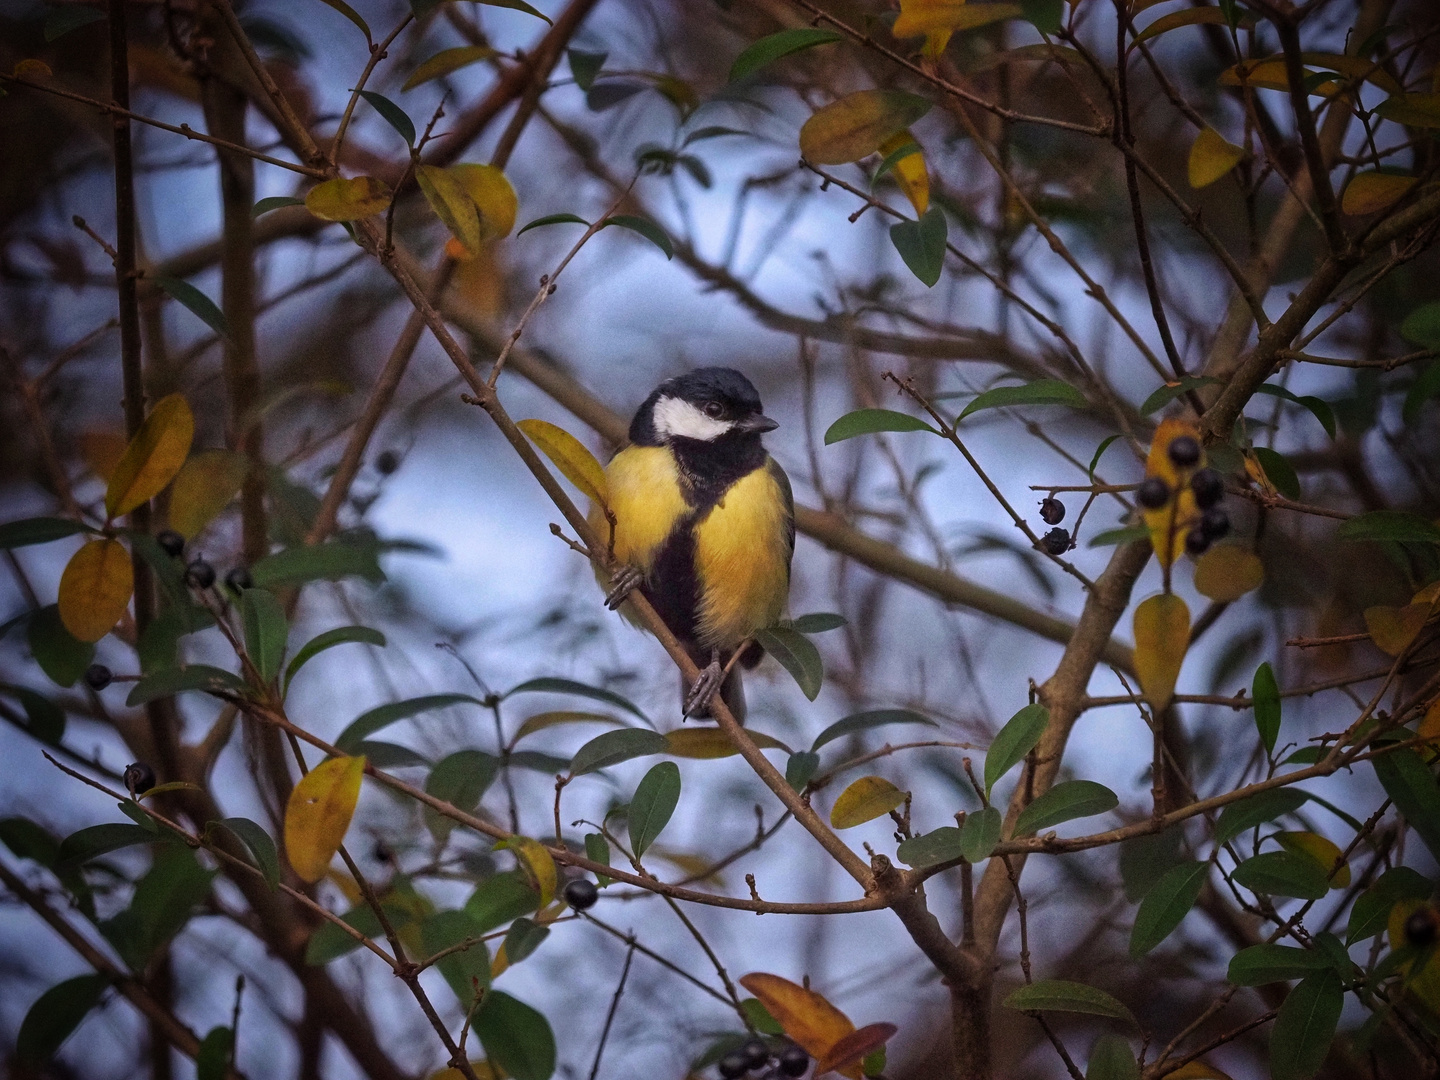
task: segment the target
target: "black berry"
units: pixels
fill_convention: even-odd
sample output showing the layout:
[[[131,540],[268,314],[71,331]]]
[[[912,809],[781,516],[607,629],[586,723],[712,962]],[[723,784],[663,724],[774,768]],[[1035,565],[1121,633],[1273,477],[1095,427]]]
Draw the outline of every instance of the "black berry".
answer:
[[[112,682],[112,672],[106,665],[96,663],[89,665],[84,674],[84,680],[87,686],[96,691],[102,690]]]
[[[155,787],[156,777],[153,769],[147,764],[142,761],[128,764],[123,773],[123,779],[127,788],[133,796],[141,795]]]
[[[237,566],[228,571],[225,578],[226,585],[234,592],[238,593],[253,587],[253,578],[247,567]]]
[[[1045,523],[1053,526],[1058,524],[1065,518],[1066,508],[1061,501],[1052,496],[1044,499],[1040,504],[1040,516]]]
[[[806,1051],[797,1045],[790,1045],[779,1055],[779,1069],[785,1076],[798,1077],[802,1075],[809,1066],[810,1059]]]
[[[385,450],[378,455],[375,462],[376,469],[383,475],[390,475],[396,471],[400,462],[399,456],[394,450]]]
[[[1201,555],[1209,548],[1211,541],[1202,528],[1196,528],[1189,531],[1185,537],[1185,549],[1193,558]]]
[[[741,1051],[737,1050],[726,1054],[719,1059],[717,1065],[720,1076],[726,1080],[737,1080],[749,1071],[746,1057]]]
[[[1178,467],[1185,468],[1193,466],[1199,462],[1201,455],[1201,447],[1198,441],[1193,436],[1181,435],[1171,440],[1167,449],[1167,453],[1172,463]]]
[[[1224,510],[1218,507],[1210,507],[1202,516],[1200,528],[1209,540],[1217,540],[1225,536],[1230,530],[1230,522],[1228,516]]]
[[[165,553],[173,558],[179,558],[183,553],[185,542],[184,537],[176,531],[167,529],[160,532],[155,537],[156,541]]]
[[[1136,493],[1137,500],[1142,507],[1149,510],[1158,510],[1165,506],[1170,498],[1171,492],[1169,486],[1164,479],[1158,476],[1149,476],[1138,487]]]
[[[213,567],[202,559],[196,559],[190,563],[186,570],[185,579],[190,586],[200,589],[208,589],[213,585],[216,579],[216,573]]]
[[[1045,550],[1052,555],[1058,556],[1066,552],[1070,546],[1070,534],[1063,528],[1053,528],[1042,537],[1041,542]]]
[[[1404,927],[1404,935],[1407,943],[1417,948],[1423,948],[1433,943],[1437,936],[1437,928],[1436,913],[1433,908],[1426,906],[1415,911],[1407,920]]]
[[[758,1070],[768,1064],[770,1057],[769,1047],[761,1040],[757,1038],[749,1041],[740,1048],[739,1053],[743,1055],[750,1070]]]
[[[598,898],[598,890],[596,885],[587,878],[576,878],[565,885],[564,892],[565,899],[571,908],[577,911],[583,911],[593,906]]]
[[[1215,470],[1207,468],[1195,473],[1190,482],[1196,503],[1202,509],[1207,509],[1217,504],[1224,495],[1224,483],[1220,474]]]

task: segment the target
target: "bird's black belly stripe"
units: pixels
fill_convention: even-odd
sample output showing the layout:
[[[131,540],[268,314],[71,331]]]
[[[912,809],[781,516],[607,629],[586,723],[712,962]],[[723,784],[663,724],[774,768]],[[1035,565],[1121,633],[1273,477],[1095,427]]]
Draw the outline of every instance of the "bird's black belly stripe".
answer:
[[[646,597],[669,628],[684,643],[691,644],[696,640],[700,589],[695,567],[694,517],[687,515],[676,524],[656,555],[650,574],[643,588]]]

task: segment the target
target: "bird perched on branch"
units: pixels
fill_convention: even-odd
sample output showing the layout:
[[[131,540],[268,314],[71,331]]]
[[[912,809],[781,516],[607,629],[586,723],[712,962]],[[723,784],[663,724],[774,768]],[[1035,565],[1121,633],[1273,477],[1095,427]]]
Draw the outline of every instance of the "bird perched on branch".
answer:
[[[708,367],[668,380],[655,389],[637,411],[629,429],[630,445],[617,452],[606,469],[610,510],[614,518],[613,553],[624,568],[614,578],[605,603],[615,610],[637,586],[703,671],[694,686],[681,691],[685,716],[705,716],[716,690],[737,719],[744,720],[745,706],[739,667],[755,667],[764,653],[756,643],[745,644],[756,631],[775,624],[786,610],[794,539],[793,497],[787,475],[762,447],[762,435],[779,425],[763,413],[759,394],[747,377],[730,368]],[[611,542],[610,525],[598,506],[590,517],[601,539]]]

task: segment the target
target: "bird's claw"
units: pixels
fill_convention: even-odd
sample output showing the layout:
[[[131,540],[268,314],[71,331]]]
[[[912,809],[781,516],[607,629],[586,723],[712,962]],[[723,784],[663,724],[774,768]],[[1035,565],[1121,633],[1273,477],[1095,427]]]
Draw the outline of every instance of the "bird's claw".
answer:
[[[724,671],[717,657],[705,668],[701,670],[696,680],[685,697],[683,705],[683,719],[704,713],[720,688],[724,678]]]
[[[643,574],[633,566],[625,566],[615,573],[611,581],[611,586],[605,597],[605,606],[610,610],[615,611],[622,605],[629,594],[643,582]]]

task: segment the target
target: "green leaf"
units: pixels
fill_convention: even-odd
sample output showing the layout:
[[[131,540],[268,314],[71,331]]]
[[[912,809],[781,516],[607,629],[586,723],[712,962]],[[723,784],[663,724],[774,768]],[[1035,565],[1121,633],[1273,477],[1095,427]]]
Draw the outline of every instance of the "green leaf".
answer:
[[[1332,966],[1329,958],[1321,952],[1266,942],[1245,948],[1231,958],[1226,978],[1234,986],[1257,986],[1300,979],[1316,972],[1326,970]]]
[[[528,918],[520,917],[513,922],[503,941],[503,946],[507,961],[512,965],[520,962],[533,953],[550,934],[549,927],[540,925]]]
[[[30,859],[47,868],[52,867],[58,857],[59,841],[45,829],[29,819],[20,817],[0,818],[0,840],[17,858]]]
[[[841,35],[832,31],[813,27],[801,27],[781,31],[767,36],[751,44],[733,62],[728,78],[730,82],[734,82],[780,58],[802,50],[843,40]]]
[[[1219,385],[1222,380],[1211,376],[1186,376],[1173,383],[1166,383],[1146,398],[1138,409],[1142,416],[1148,416],[1162,408],[1180,396],[1207,385]]]
[[[1115,808],[1119,801],[1115,793],[1103,785],[1086,779],[1059,783],[1038,797],[1024,809],[1017,820],[1013,836],[1017,837],[1035,833],[1070,820],[1102,814]]]
[[[28,619],[27,640],[33,657],[47,676],[58,685],[67,688],[75,684],[94,660],[95,648],[94,643],[82,642],[69,633],[59,616],[58,605],[53,604],[34,611]]]
[[[1370,512],[1348,520],[1339,527],[1338,535],[1341,540],[1350,542],[1369,541],[1386,541],[1440,544],[1440,528],[1422,517],[1401,511],[1382,510]]]
[[[578,776],[597,771],[633,758],[664,753],[668,746],[664,736],[656,732],[643,729],[629,728],[602,733],[581,746],[569,764],[570,776]]]
[[[1106,437],[1098,446],[1092,458],[1087,470],[1088,479],[1093,483],[1095,478],[1095,471],[1104,453],[1114,442],[1123,436],[1117,434]]]
[[[148,279],[199,318],[222,338],[229,339],[229,330],[228,323],[222,311],[211,299],[198,289],[184,280],[163,276]]]
[[[942,826],[928,833],[913,837],[900,844],[897,850],[897,857],[906,864],[916,869],[921,869],[962,858],[963,852],[961,841],[962,830],[954,826]]]
[[[1306,793],[1291,787],[1281,787],[1267,790],[1226,806],[1216,823],[1214,840],[1217,845],[1223,845],[1236,837],[1269,821],[1294,812],[1308,799]]]
[[[1264,447],[1255,447],[1252,452],[1263,468],[1266,476],[1282,495],[1295,501],[1301,497],[1302,491],[1298,477],[1293,467],[1282,455],[1275,451]]]
[[[498,55],[495,50],[486,46],[471,45],[445,49],[426,59],[415,69],[402,86],[402,92],[406,92],[429,81],[446,76],[473,64]]]
[[[467,1011],[474,1004],[478,992],[484,993],[490,985],[491,965],[488,947],[481,938],[484,932],[473,916],[465,909],[438,912],[426,919],[421,926],[422,945],[428,956],[468,941],[472,944],[437,961],[435,965]]]
[[[842,627],[848,622],[843,616],[833,613],[811,613],[792,618],[789,627],[803,634],[813,634],[825,632]]]
[[[871,177],[870,184],[873,190],[878,181],[891,171],[902,161],[909,157],[922,152],[921,148],[917,142],[911,141],[899,147],[884,158]]]
[[[555,693],[584,697],[609,703],[630,713],[648,724],[654,725],[646,714],[626,698],[611,691],[591,686],[573,680],[555,677],[542,677],[525,681],[501,695],[501,701],[519,693]]]
[[[289,206],[303,206],[305,200],[288,196],[274,196],[259,200],[252,209],[252,218],[257,218],[269,212]]]
[[[42,517],[18,520],[0,525],[0,549],[10,549],[51,542],[81,533],[94,532],[88,526],[68,519],[49,517]]]
[[[828,428],[824,436],[825,446],[862,435],[884,432],[905,432],[925,430],[938,435],[938,431],[928,423],[908,414],[886,409],[868,408],[854,411],[839,418]]]
[[[118,809],[138,825],[150,832],[158,839],[159,833],[159,826],[145,811],[140,805],[127,799],[117,803]]]
[[[1270,1045],[1271,1080],[1308,1080],[1318,1072],[1326,1057],[1343,1009],[1344,993],[1340,976],[1332,969],[1307,976],[1292,990],[1281,1005],[1272,1030]]]
[[[1023,17],[1034,25],[1041,33],[1054,36],[1062,31],[1062,0],[1020,0]]]
[[[809,700],[814,701],[818,695],[823,681],[823,664],[817,649],[804,635],[792,629],[776,626],[757,631],[754,636],[756,641],[790,673]]]
[[[1333,410],[1329,404],[1322,399],[1314,396],[1300,396],[1282,386],[1266,383],[1257,388],[1258,393],[1281,398],[1298,404],[1309,411],[1323,427],[1332,439],[1336,437],[1337,427]]]
[[[1255,722],[1267,754],[1273,754],[1282,720],[1282,707],[1278,684],[1271,666],[1267,660],[1258,668],[1252,682],[1252,697],[1254,704]]]
[[[483,6],[489,6],[520,11],[540,19],[553,26],[552,20],[540,11],[523,0],[471,0]]]
[[[571,213],[558,213],[541,217],[531,221],[517,231],[517,237],[534,228],[564,223],[574,223],[589,226],[590,222]]]
[[[971,864],[987,859],[999,841],[1004,818],[997,807],[989,806],[967,815],[960,836],[960,854]]]
[[[629,835],[634,855],[638,860],[653,843],[673,815],[681,792],[681,774],[675,762],[665,761],[654,765],[642,779],[630,804],[628,819]]]
[[[1415,831],[1435,858],[1440,859],[1440,787],[1422,759],[1413,750],[1403,749],[1382,754],[1371,760],[1381,784],[1407,822]]]
[[[52,7],[48,8],[44,25],[44,38],[47,43],[52,42],[75,29],[106,18],[105,11],[90,7],[75,5],[76,6]]]
[[[1180,850],[1183,834],[1182,828],[1173,826],[1158,833],[1133,837],[1121,842],[1119,849],[1119,869],[1126,899],[1133,903],[1139,902],[1167,871],[1187,860]]]
[[[308,966],[321,966],[361,948],[361,943],[331,922],[325,921],[312,934],[307,945],[305,961]],[[373,909],[364,901],[341,916],[342,921],[367,937],[383,938],[384,930]],[[384,900],[381,905],[392,925],[397,931],[413,923],[413,910],[410,905]]]
[[[1075,408],[1085,408],[1088,404],[1083,394],[1068,383],[1051,379],[1044,379],[1018,386],[1000,386],[982,393],[969,403],[957,419],[957,424],[973,413],[989,408],[1029,405],[1063,405]]]
[[[245,696],[249,690],[238,677],[229,672],[203,664],[192,664],[185,667],[166,669],[144,677],[133,687],[126,700],[127,706],[136,707],[157,699],[171,696],[183,692],[195,691],[222,695]]]
[[[367,90],[360,90],[359,95],[372,105],[387,123],[399,133],[409,146],[414,146],[417,133],[413,122],[403,110],[391,100],[376,92]]]
[[[1418,420],[1422,405],[1431,398],[1440,395],[1440,361],[1427,365],[1410,386],[1405,397],[1402,408],[1402,420],[1407,426],[1412,425]]]
[[[26,731],[38,741],[51,745],[58,745],[62,740],[66,726],[66,716],[62,709],[43,695],[26,687],[0,683],[0,692],[12,695],[19,700],[27,718]]]
[[[586,857],[593,862],[599,863],[607,867],[611,865],[611,855],[608,841],[601,833],[591,833],[586,835],[584,840]],[[598,887],[604,888],[615,879],[597,873],[596,878]]]
[[[354,748],[353,755],[366,757],[369,764],[376,768],[387,769],[406,767],[429,767],[433,764],[428,758],[405,746],[381,740],[361,740]]]
[[[1412,311],[1401,324],[1400,333],[1408,341],[1426,348],[1440,348],[1440,299],[1422,305]]]
[[[1093,548],[1131,543],[1140,540],[1148,539],[1150,535],[1148,528],[1143,525],[1139,525],[1103,531],[1092,537],[1088,542],[1087,547]]]
[[[360,643],[381,647],[386,646],[386,638],[381,632],[364,626],[353,625],[340,627],[321,633],[300,648],[287,666],[283,685],[286,691],[298,671],[312,658],[322,652],[344,643]]]
[[[1005,1007],[1019,1011],[1053,1011],[1081,1013],[1122,1020],[1134,1024],[1134,1016],[1122,1003],[1106,992],[1080,983],[1065,980],[1048,979],[1036,981],[1014,991],[1002,1002]]]
[[[883,709],[866,711],[850,715],[830,725],[818,735],[812,745],[811,750],[816,751],[831,741],[857,732],[894,724],[919,724],[934,727],[938,726],[933,720],[911,710],[903,709]]]
[[[48,1061],[99,1002],[110,983],[108,975],[90,974],[71,978],[49,988],[32,1004],[21,1024],[15,1046],[16,1059],[28,1065],[40,1066]]]
[[[489,991],[473,1019],[473,1030],[483,1046],[488,1060],[496,1064],[515,1080],[549,1080],[555,1069],[556,1051],[553,1033],[545,1017],[533,1008],[500,991]]]
[[[367,42],[372,40],[370,28],[363,18],[344,0],[321,0],[321,2],[342,14],[361,30],[365,35]]]
[[[791,755],[787,761],[786,774],[786,780],[796,792],[803,791],[818,770],[819,762],[819,756],[811,751],[801,751]]]
[[[56,858],[56,867],[70,867],[77,866],[107,853],[137,844],[152,842],[157,838],[152,831],[131,823],[106,823],[84,828],[69,835],[61,842]]]
[[[1346,944],[1350,945],[1386,930],[1390,912],[1396,903],[1406,899],[1425,900],[1433,893],[1433,883],[1409,867],[1400,866],[1388,870],[1378,878],[1374,884],[1356,899],[1348,919]]]
[[[355,747],[367,737],[400,720],[438,709],[464,703],[482,706],[483,702],[469,695],[454,693],[446,693],[415,698],[380,706],[363,713],[353,721],[335,740],[336,747],[347,754],[356,753]]]
[[[261,871],[266,882],[272,890],[278,885],[281,870],[278,852],[274,841],[262,826],[247,818],[241,817],[222,818],[218,823],[239,838],[248,848],[256,865]]]
[[[548,774],[552,777],[558,773],[567,772],[571,763],[569,759],[535,751],[511,751],[502,760],[502,767],[512,766]]]
[[[266,589],[250,588],[242,592],[240,605],[246,652],[264,685],[270,685],[279,673],[283,662],[288,635],[288,625],[283,608],[277,598]]]
[[[354,575],[378,584],[386,578],[378,563],[378,546],[373,543],[358,543],[345,540],[335,540],[317,545],[290,547],[261,559],[250,568],[254,586],[266,588],[303,584],[317,580],[337,580]]]
[[[101,931],[133,969],[142,971],[158,950],[181,931],[196,909],[207,897],[217,871],[202,867],[189,847],[178,844],[167,844],[156,849],[152,866],[137,884],[128,909],[100,924]]]
[[[608,57],[608,53],[587,52],[575,49],[567,49],[567,55],[572,75],[578,87],[584,92],[588,93]]]
[[[196,1064],[196,1080],[224,1080],[229,1068],[233,1046],[233,1032],[229,1027],[217,1026],[210,1030],[201,1042],[195,1058]]]
[[[1049,722],[1049,711],[1041,704],[1030,704],[1018,711],[997,733],[987,753],[983,772],[987,798],[995,783],[1026,756],[1037,745]]]
[[[647,218],[633,215],[615,215],[606,219],[602,228],[617,226],[633,231],[649,240],[663,252],[668,260],[673,258],[674,250],[671,240],[660,226]]]
[[[893,245],[907,267],[926,287],[933,287],[938,281],[942,272],[948,234],[948,225],[943,211],[937,206],[933,206],[917,221],[903,221],[891,227],[889,233]]]
[[[1273,851],[1256,855],[1237,866],[1232,875],[1233,882],[1258,893],[1305,899],[1319,899],[1325,896],[1329,888],[1326,871],[1312,856],[1288,851]]]
[[[1140,1080],[1141,1074],[1128,1040],[1116,1035],[1106,1034],[1097,1038],[1092,1048],[1086,1070],[1085,1080]]]
[[[1132,930],[1129,947],[1130,955],[1137,959],[1149,953],[1177,928],[1194,905],[1204,885],[1209,869],[1207,862],[1190,861],[1171,868],[1160,877],[1145,895],[1140,904]]]

